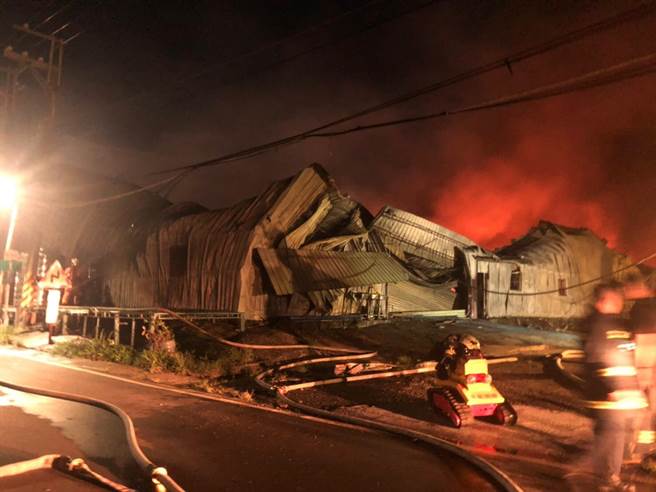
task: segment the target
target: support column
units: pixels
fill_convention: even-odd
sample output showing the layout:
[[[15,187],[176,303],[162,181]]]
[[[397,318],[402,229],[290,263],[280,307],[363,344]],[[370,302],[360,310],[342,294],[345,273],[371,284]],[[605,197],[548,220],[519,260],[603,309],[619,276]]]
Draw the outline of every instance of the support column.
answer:
[[[118,314],[117,313],[114,317],[114,341],[116,345],[120,345],[120,319]]]
[[[130,342],[130,346],[134,349],[135,341],[136,323],[136,319],[133,318],[131,321],[131,325]]]

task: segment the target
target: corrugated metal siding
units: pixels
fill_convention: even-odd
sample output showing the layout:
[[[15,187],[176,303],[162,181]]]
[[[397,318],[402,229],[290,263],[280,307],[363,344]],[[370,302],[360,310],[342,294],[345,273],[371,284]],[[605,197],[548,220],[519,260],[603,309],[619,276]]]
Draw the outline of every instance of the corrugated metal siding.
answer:
[[[433,311],[448,310],[452,309],[455,301],[455,295],[450,289],[456,285],[456,282],[449,282],[441,285],[433,286],[421,285],[410,281],[406,281],[395,284],[388,285],[387,293],[388,297],[388,308],[390,312]]]
[[[411,254],[431,261],[446,268],[453,268],[455,247],[463,247],[474,245],[473,241],[446,228],[410,213],[386,206],[372,222],[371,230],[375,231],[388,249],[400,258],[404,258],[405,254]]]
[[[156,304],[174,308],[238,311],[240,301],[242,269],[250,253],[253,229],[265,216],[277,199],[289,185],[292,180],[285,180],[269,187],[263,194],[228,208],[184,217],[160,225],[158,229],[149,235],[143,250],[136,255],[136,259],[129,261],[112,258],[106,274],[106,282],[113,304],[135,307]],[[169,271],[171,247],[187,246],[187,259],[186,276],[172,277]],[[152,286],[144,291],[151,294],[143,294],[145,285]]]
[[[475,272],[488,273],[489,277],[486,298],[487,317],[582,317],[588,312],[592,292],[598,281],[573,288],[569,287],[611,274],[615,270],[630,264],[630,259],[608,248],[604,242],[588,230],[567,228],[543,221],[526,235],[509,246],[498,250],[496,255],[485,255],[473,250],[464,253],[468,258],[470,276],[475,276]],[[521,270],[521,291],[510,291],[510,278],[514,267]],[[561,295],[557,292],[546,294],[530,295],[537,292],[557,291],[561,278],[567,286],[566,295]]]
[[[285,297],[274,296],[265,291],[263,275],[267,274],[254,263],[254,255],[253,248],[260,247],[270,248],[279,246],[284,237],[308,219],[332,186],[325,171],[318,165],[311,165],[286,182],[285,188],[271,204],[270,208],[253,230],[250,242],[250,247],[241,272],[241,284],[239,310],[245,312],[249,318],[259,319],[269,317],[287,315],[289,300]]]
[[[391,283],[406,280],[408,276],[404,269],[392,258],[382,253],[345,252],[307,250],[269,249],[258,248],[257,251],[265,267],[276,294],[281,295],[291,294],[295,292],[305,292],[362,286],[384,283]]]

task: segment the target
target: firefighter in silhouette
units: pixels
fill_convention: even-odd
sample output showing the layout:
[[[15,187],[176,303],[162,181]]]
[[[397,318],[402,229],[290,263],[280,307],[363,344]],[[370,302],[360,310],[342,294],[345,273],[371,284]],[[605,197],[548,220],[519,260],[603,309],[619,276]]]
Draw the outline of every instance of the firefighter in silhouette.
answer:
[[[598,483],[597,490],[606,492],[615,491],[622,491],[626,492],[635,490],[634,486],[621,480],[620,475],[627,433],[640,411],[648,405],[638,385],[637,373],[634,361],[634,345],[626,322],[620,317],[624,304],[624,295],[621,284],[608,283],[597,286],[594,293],[594,312],[584,321],[588,336],[585,344],[586,390],[586,405],[593,410],[595,419],[594,442],[590,455],[591,471]]]
[[[633,278],[625,287],[626,298],[635,301],[630,312],[630,323],[636,345],[635,354],[638,382],[641,389],[645,392],[649,405],[648,409],[640,420],[637,438],[636,452],[643,456],[642,464],[645,469],[652,472],[656,471],[656,455],[654,451],[656,440],[656,300],[653,290],[640,278]]]

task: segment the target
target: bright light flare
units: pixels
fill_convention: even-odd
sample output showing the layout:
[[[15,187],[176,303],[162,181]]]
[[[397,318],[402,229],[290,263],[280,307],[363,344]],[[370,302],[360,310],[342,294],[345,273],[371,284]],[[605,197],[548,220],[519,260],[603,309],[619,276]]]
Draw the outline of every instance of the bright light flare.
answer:
[[[6,175],[0,175],[0,209],[11,209],[15,207],[18,199],[18,192],[19,188],[17,179]]]

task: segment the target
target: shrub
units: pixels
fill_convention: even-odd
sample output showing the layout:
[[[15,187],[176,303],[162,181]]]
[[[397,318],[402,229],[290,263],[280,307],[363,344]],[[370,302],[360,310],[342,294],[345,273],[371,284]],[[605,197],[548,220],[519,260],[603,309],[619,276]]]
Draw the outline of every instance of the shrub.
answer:
[[[129,365],[133,363],[137,355],[136,351],[130,347],[122,345],[116,345],[111,341],[105,338],[100,338],[96,339],[86,339],[67,342],[55,345],[51,351],[55,354],[71,358],[76,357],[120,363]]]
[[[199,358],[190,353],[182,352],[172,352],[162,349],[149,349],[139,352],[125,345],[115,345],[113,341],[105,338],[85,339],[57,344],[51,351],[55,354],[71,358],[76,357],[113,362],[135,366],[154,373],[166,371],[178,374],[195,375],[203,377],[235,377],[250,369],[254,358],[254,352],[231,347],[220,353],[216,359],[210,359],[205,357]]]

